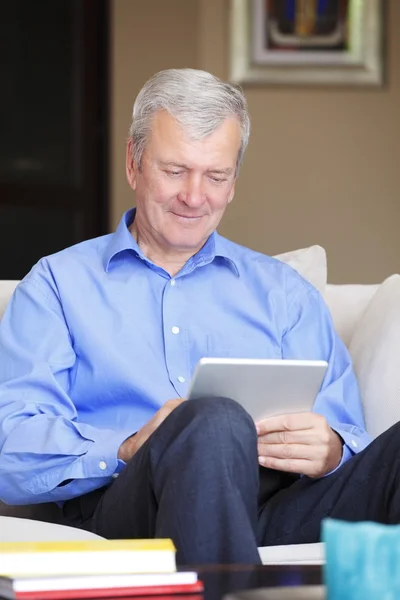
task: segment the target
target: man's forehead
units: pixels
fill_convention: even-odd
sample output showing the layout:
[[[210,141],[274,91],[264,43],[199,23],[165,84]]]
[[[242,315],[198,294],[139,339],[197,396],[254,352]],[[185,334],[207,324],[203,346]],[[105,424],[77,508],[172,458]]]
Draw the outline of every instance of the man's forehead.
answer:
[[[155,114],[149,134],[144,149],[143,160],[159,168],[170,168],[190,170],[199,170],[215,174],[219,173],[228,177],[236,173],[237,160],[240,146],[240,128],[237,119],[233,117],[225,120],[215,131],[201,138],[197,139],[185,130],[174,117],[165,111],[160,111]]]
[[[195,127],[184,127],[180,121],[168,112],[165,110],[157,110],[154,114],[150,122],[150,132],[148,138],[149,139],[152,134],[166,134],[170,132],[178,133],[183,138],[185,138],[189,141],[204,141],[210,138],[219,131],[229,128],[234,136],[236,133],[240,138],[240,125],[238,120],[234,115],[226,117],[213,131],[201,137],[195,132]]]

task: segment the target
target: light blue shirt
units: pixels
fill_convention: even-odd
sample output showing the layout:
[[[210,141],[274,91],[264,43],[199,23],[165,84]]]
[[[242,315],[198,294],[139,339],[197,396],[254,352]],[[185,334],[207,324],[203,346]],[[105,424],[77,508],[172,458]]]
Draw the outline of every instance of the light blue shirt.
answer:
[[[0,324],[0,498],[10,504],[38,503],[48,501],[60,502],[110,483],[126,464],[116,457],[121,443],[145,424],[168,399],[185,396],[196,364],[201,357],[232,357],[321,359],[329,361],[327,374],[315,404],[315,411],[322,414],[345,441],[342,463],[367,445],[370,439],[365,430],[359,392],[347,350],[335,333],[329,312],[318,292],[293,269],[275,259],[240,246],[214,233],[174,278],[144,256],[128,229],[135,211],[127,211],[115,233],[84,242],[41,260],[18,286]]]

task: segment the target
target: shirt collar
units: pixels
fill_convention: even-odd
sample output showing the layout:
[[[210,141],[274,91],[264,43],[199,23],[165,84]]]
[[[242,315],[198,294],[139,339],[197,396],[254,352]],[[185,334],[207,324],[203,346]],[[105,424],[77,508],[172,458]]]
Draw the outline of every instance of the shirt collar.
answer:
[[[231,243],[223,237],[216,232],[213,232],[212,236],[214,240],[215,256],[223,259],[232,271],[237,277],[240,277],[240,273],[238,267],[236,257],[232,249]]]
[[[143,257],[143,255],[136,241],[129,230],[129,227],[133,222],[136,209],[132,208],[124,213],[115,232],[111,236],[110,240],[104,251],[104,268],[107,273],[109,269],[111,261],[118,255],[125,251],[131,251],[137,255]]]
[[[109,269],[111,261],[118,255],[126,251],[131,251],[137,256],[148,261],[129,230],[130,226],[134,220],[136,209],[132,208],[124,213],[115,232],[113,233],[104,253],[104,268],[107,273]],[[196,266],[204,265],[213,262],[216,257],[221,257],[230,269],[239,277],[239,273],[235,259],[225,239],[216,232],[213,232],[201,250],[189,260],[194,260]]]

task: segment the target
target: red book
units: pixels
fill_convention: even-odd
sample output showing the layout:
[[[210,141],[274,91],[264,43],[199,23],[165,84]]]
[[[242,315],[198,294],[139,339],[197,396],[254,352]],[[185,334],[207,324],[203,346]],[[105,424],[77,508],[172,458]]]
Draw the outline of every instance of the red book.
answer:
[[[5,600],[67,600],[105,598],[109,599],[127,597],[157,596],[157,600],[179,594],[179,600],[185,600],[186,596],[192,600],[197,600],[195,594],[201,594],[204,588],[202,583],[197,578],[197,574],[193,572],[177,572],[173,573],[139,574],[77,576],[23,578],[13,579],[5,577],[0,577],[0,597]]]

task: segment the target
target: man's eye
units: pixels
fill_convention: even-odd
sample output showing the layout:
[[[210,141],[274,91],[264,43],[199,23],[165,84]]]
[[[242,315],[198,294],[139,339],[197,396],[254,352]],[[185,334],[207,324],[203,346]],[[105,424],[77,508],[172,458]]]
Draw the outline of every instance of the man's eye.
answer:
[[[221,183],[227,180],[224,178],[214,176],[210,176],[211,181],[215,183]]]
[[[182,171],[166,171],[169,176],[176,177],[182,174]]]

